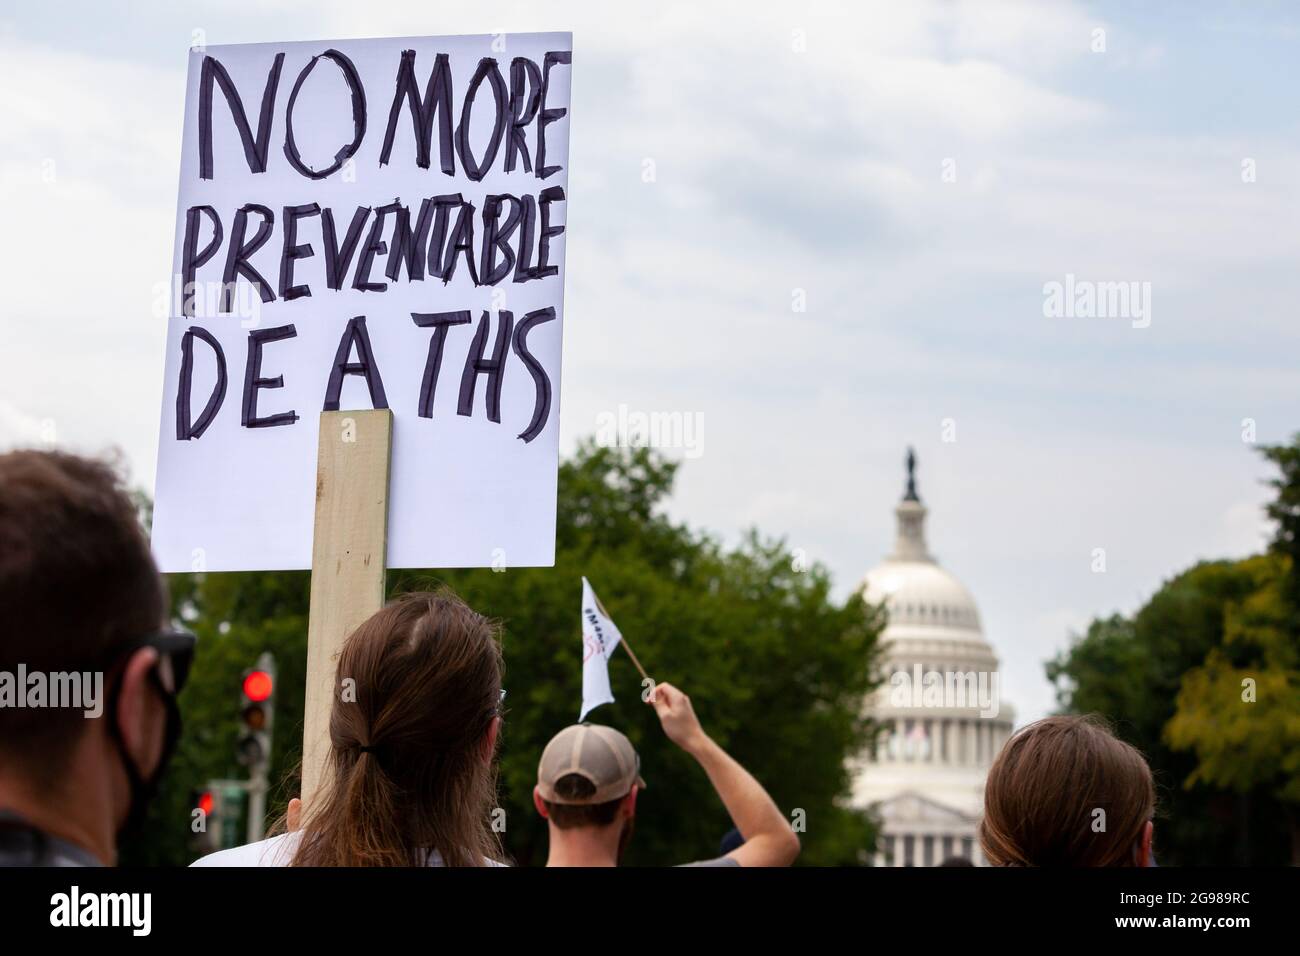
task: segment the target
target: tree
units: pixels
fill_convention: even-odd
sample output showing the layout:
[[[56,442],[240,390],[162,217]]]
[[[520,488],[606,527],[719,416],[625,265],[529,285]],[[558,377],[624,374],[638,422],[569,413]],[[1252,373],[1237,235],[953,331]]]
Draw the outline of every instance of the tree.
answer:
[[[1161,863],[1179,865],[1284,863],[1290,855],[1275,836],[1287,824],[1281,805],[1265,786],[1233,791],[1197,773],[1201,762],[1179,734],[1165,734],[1180,707],[1186,679],[1224,648],[1232,608],[1256,591],[1258,570],[1247,562],[1202,562],[1166,582],[1131,619],[1120,615],[1092,621],[1086,633],[1047,666],[1047,675],[1057,686],[1058,700],[1064,712],[1101,714],[1113,722],[1116,733],[1143,752],[1154,773],[1157,785],[1156,856]]]
[[[1296,433],[1290,445],[1263,446],[1259,452],[1279,469],[1279,474],[1268,482],[1277,495],[1266,507],[1266,512],[1276,525],[1271,551],[1289,557],[1290,563],[1285,573],[1282,591],[1285,612],[1289,618],[1288,625],[1293,639],[1300,636],[1300,433]]]
[[[1240,562],[1244,571],[1256,576],[1259,588],[1241,600],[1225,607],[1224,645],[1210,649],[1203,664],[1184,674],[1174,714],[1165,728],[1165,738],[1175,749],[1194,751],[1198,763],[1184,784],[1189,788],[1202,784],[1244,795],[1259,791],[1280,802],[1288,820],[1291,863],[1300,863],[1300,710],[1300,651],[1286,628],[1287,614],[1282,593],[1290,559],[1269,555]]]
[[[448,584],[477,609],[503,621],[507,696],[499,766],[499,794],[505,814],[504,846],[520,865],[545,862],[545,825],[531,805],[537,761],[547,739],[576,719],[580,697],[580,577],[586,574],[655,681],[670,680],[690,694],[707,731],[764,782],[782,808],[805,826],[803,863],[857,863],[875,840],[871,820],[841,805],[850,788],[845,759],[863,748],[875,726],[862,715],[862,701],[873,688],[881,619],[857,597],[837,604],[825,568],[800,571],[785,546],[752,532],[735,549],[669,520],[663,511],[677,465],[645,449],[622,451],[586,444],[560,468],[556,566],[552,568],[391,572],[389,593]],[[235,775],[233,744],[238,673],[266,649],[276,655],[280,670],[272,775],[291,773],[300,756],[308,580],[305,573],[182,575],[173,582],[175,608],[200,633],[200,652],[181,706],[188,724],[175,767],[153,813],[148,840],[129,857],[133,862],[188,862],[188,791],[210,777]],[[637,830],[628,861],[665,865],[711,856],[730,824],[701,769],[663,736],[632,663],[618,652],[609,666],[617,703],[601,706],[587,719],[621,728],[638,748],[648,789],[638,800]],[[291,775],[271,801],[274,810],[298,789]]]
[[[214,779],[244,779],[247,773],[235,762],[241,677],[263,651],[271,651],[277,662],[276,715],[271,764],[273,784],[279,781],[270,804],[271,817],[282,813],[289,797],[298,793],[296,769],[301,756],[302,718],[305,686],[306,636],[309,574],[300,572],[169,575],[173,615],[199,636],[196,659],[180,701],[184,731],[159,793],[151,803],[141,838],[128,841],[122,852],[123,865],[185,865],[196,856],[189,848],[192,820],[191,791]]]
[[[1223,645],[1211,649],[1202,665],[1185,674],[1174,714],[1164,733],[1171,746],[1196,753],[1197,767],[1186,781],[1189,787],[1202,783],[1240,794],[1264,791],[1281,804],[1286,817],[1292,864],[1300,864],[1300,438],[1298,434],[1291,445],[1264,446],[1260,451],[1280,472],[1269,483],[1277,494],[1265,511],[1277,523],[1270,554],[1240,563],[1256,584],[1250,593],[1226,606]]]
[[[1266,511],[1278,524],[1272,553],[1239,561],[1201,562],[1167,582],[1131,619],[1119,616],[1093,621],[1086,634],[1047,666],[1048,677],[1057,685],[1059,704],[1069,712],[1098,712],[1115,721],[1118,734],[1145,752],[1158,783],[1157,856],[1162,862],[1183,864],[1300,862],[1300,641],[1296,563],[1300,546],[1300,435],[1294,444],[1263,449],[1282,474],[1270,483],[1278,495]]]

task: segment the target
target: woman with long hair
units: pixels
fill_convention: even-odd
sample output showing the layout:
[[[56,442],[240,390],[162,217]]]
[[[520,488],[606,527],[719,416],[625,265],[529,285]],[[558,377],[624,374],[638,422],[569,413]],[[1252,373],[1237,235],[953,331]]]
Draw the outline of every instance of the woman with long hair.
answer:
[[[401,595],[360,625],[345,641],[336,669],[336,695],[329,725],[330,748],[321,791],[305,810],[301,827],[264,841],[208,855],[194,865],[237,866],[494,866],[502,853],[490,821],[495,799],[494,754],[501,721],[502,667],[498,627],[447,590]]]
[[[1140,751],[1115,737],[1099,716],[1053,716],[1024,727],[1007,741],[990,768],[985,787],[984,812],[978,831],[982,852],[993,865],[1044,867],[1120,867],[1153,865],[1152,846],[1155,793],[1152,773]]]

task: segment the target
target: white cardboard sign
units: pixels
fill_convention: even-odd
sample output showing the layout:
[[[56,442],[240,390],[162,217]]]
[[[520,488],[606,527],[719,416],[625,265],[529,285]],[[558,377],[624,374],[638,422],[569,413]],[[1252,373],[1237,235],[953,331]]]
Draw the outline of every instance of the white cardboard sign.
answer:
[[[163,571],[304,569],[311,565],[319,412],[388,406],[394,414],[388,560],[390,567],[546,566],[553,565],[568,158],[571,34],[552,33],[352,40],[215,46],[190,52],[153,529],[154,551]]]

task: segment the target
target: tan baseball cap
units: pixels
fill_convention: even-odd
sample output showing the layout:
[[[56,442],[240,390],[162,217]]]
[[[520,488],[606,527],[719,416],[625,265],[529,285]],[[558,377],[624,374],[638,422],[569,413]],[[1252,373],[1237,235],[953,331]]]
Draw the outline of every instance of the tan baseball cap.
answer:
[[[538,768],[538,789],[541,797],[549,803],[568,805],[594,805],[608,802],[625,796],[635,783],[643,789],[647,786],[639,773],[640,762],[637,753],[625,735],[610,727],[585,723],[567,727],[552,738],[544,750]],[[555,791],[556,782],[569,774],[576,774],[592,784],[595,792],[581,798],[562,798]]]

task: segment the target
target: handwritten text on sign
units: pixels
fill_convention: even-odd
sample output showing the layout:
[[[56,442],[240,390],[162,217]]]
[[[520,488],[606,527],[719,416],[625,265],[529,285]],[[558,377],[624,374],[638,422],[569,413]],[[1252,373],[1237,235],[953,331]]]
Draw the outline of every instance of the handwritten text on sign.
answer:
[[[318,412],[351,408],[391,408],[395,416],[388,563],[395,567],[553,564],[558,403],[568,151],[569,34],[520,35],[241,45],[191,50],[155,513],[154,548],[165,571],[303,568],[310,566]]]

